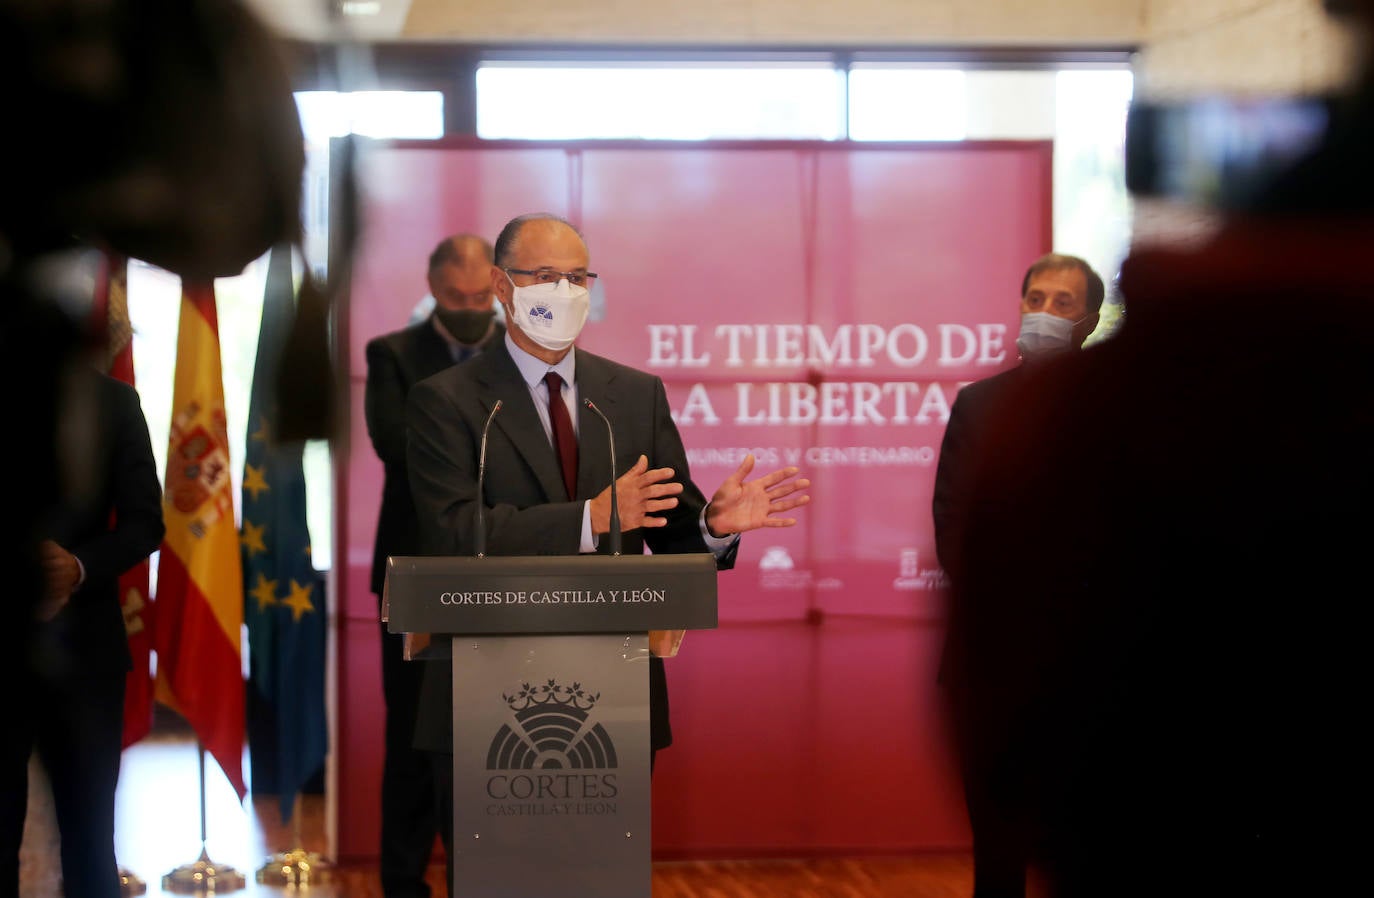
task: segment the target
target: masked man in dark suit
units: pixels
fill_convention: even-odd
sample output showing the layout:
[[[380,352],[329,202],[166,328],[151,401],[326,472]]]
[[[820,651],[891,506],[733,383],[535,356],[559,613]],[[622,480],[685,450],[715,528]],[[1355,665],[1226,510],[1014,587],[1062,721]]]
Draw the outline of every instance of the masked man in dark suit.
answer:
[[[443,239],[430,255],[426,280],[435,304],[429,316],[410,327],[375,338],[366,345],[367,375],[365,410],[368,433],[386,472],[375,542],[371,589],[381,599],[388,555],[417,555],[420,550],[416,513],[408,483],[404,411],[407,394],[415,383],[470,357],[504,337],[504,326],[496,320],[490,273],[493,258],[491,245],[478,236],[460,234]],[[382,796],[380,873],[385,898],[426,898],[431,893],[424,879],[438,827],[435,787],[428,757],[412,746],[422,667],[404,661],[402,637],[382,627],[383,691],[387,711]]]
[[[510,326],[505,338],[474,359],[415,385],[407,409],[410,474],[425,555],[473,555],[479,446],[484,423],[497,400],[503,405],[490,430],[484,485],[487,552],[493,555],[569,555],[607,551],[611,509],[609,443],[605,425],[580,403],[589,398],[607,417],[615,433],[618,504],[625,553],[714,552],[722,570],[733,565],[740,533],[760,527],[787,527],[796,520],[780,516],[808,502],[797,468],[785,468],[749,481],[751,456],[725,481],[708,502],[690,477],[685,451],[661,379],[573,347],[589,312],[589,252],[580,234],[566,220],[538,213],[512,220],[497,239],[491,282]],[[439,753],[439,776],[452,778],[449,665],[428,663],[416,743]],[[672,742],[663,661],[653,657],[650,668],[651,747],[656,751]],[[441,822],[451,847],[452,812],[448,807]],[[441,800],[451,802],[451,784],[441,784]]]
[[[1097,326],[1105,291],[1103,281],[1085,260],[1075,256],[1051,252],[1033,261],[1023,278],[1020,303],[1021,329],[1016,343],[1021,362],[1018,366],[967,385],[957,395],[943,437],[935,481],[932,508],[939,561],[947,572],[957,571],[955,534],[967,513],[969,490],[966,478],[974,453],[973,444],[989,430],[989,415],[1003,395],[1036,364],[1066,351],[1078,351]]]
[[[1101,277],[1080,257],[1052,253],[1035,260],[1026,271],[1021,287],[1021,328],[1017,343],[1021,363],[1016,367],[964,387],[957,395],[944,436],[936,474],[932,507],[938,555],[942,565],[957,582],[961,577],[959,532],[969,514],[976,486],[969,481],[981,441],[994,431],[999,402],[1043,362],[1066,352],[1076,352],[1096,327],[1105,290]],[[1026,893],[1027,836],[1009,809],[1006,792],[1017,790],[1017,758],[1004,741],[969,731],[972,718],[958,714],[951,723],[964,734],[958,741],[974,855],[974,898],[1020,898]],[[948,690],[960,690],[968,684],[967,652],[962,649],[963,621],[955,608],[941,665],[941,683]],[[966,707],[957,694],[950,707],[960,711]]]
[[[120,895],[119,873],[114,853],[114,810],[122,741],[125,682],[131,661],[118,584],[119,576],[158,549],[164,533],[160,483],[139,396],[132,386],[92,370],[80,370],[65,390],[64,427],[58,453],[66,458],[62,500],[44,525],[48,536],[38,547],[45,584],[18,681],[6,690],[0,786],[0,894],[16,894],[27,797],[27,767],[31,751],[37,750],[50,781],[60,838],[63,883],[66,895],[113,898]]]

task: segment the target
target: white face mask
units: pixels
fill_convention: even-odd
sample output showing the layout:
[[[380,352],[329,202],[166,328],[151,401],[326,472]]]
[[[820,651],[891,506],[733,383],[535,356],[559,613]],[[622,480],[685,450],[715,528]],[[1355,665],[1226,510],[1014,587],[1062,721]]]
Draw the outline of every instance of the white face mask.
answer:
[[[1020,333],[1016,344],[1022,355],[1026,357],[1038,356],[1070,349],[1072,345],[1072,332],[1078,322],[1056,316],[1046,312],[1036,312],[1022,314]]]
[[[515,324],[534,342],[550,351],[560,351],[572,345],[580,333],[589,315],[590,301],[588,290],[584,287],[571,285],[565,278],[555,283],[538,284],[522,287],[513,284],[512,300]]]

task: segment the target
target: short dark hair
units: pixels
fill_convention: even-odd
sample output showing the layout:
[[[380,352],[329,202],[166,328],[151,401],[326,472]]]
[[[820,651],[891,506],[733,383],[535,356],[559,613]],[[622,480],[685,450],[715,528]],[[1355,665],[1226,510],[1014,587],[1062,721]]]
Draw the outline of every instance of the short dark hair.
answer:
[[[429,257],[427,271],[434,272],[442,265],[451,263],[461,265],[466,261],[464,248],[476,244],[489,263],[493,263],[494,259],[493,247],[483,238],[474,234],[460,233],[445,238],[434,248]]]
[[[1021,287],[1021,297],[1026,296],[1031,279],[1036,275],[1047,270],[1076,269],[1082,272],[1086,280],[1087,292],[1087,310],[1090,314],[1099,312],[1105,296],[1105,288],[1103,280],[1084,259],[1071,255],[1055,253],[1049,253],[1034,261],[1026,272]]]
[[[494,264],[503,268],[509,260],[520,231],[525,224],[534,221],[553,221],[567,226],[581,239],[585,240],[579,229],[563,217],[547,212],[522,214],[510,220],[502,229],[496,240],[494,252]]]

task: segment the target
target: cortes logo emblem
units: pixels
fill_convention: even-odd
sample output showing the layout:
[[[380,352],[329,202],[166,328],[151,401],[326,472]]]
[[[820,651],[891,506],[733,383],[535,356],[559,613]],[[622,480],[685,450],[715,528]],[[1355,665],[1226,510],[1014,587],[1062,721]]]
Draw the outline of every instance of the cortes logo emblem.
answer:
[[[514,721],[501,726],[492,741],[487,755],[487,768],[491,770],[612,769],[618,766],[615,746],[606,730],[590,714],[601,694],[589,694],[576,681],[569,687],[560,686],[553,678],[536,687],[524,682],[517,694],[501,696],[513,713]]]

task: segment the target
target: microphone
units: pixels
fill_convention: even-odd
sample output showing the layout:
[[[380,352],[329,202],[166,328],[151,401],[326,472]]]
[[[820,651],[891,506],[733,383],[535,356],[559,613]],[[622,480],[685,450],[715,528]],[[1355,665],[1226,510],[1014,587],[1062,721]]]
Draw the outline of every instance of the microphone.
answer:
[[[616,481],[615,456],[613,429],[608,419],[600,409],[589,399],[583,398],[583,404],[592,411],[605,423],[610,447],[611,477],[610,488],[611,492],[610,531],[610,551],[613,556],[621,556],[621,532]]]
[[[503,404],[501,400],[497,400],[485,421],[480,442],[479,457],[479,469],[476,494],[477,503],[475,537],[475,555],[479,558],[485,557],[486,537],[484,514],[485,503],[483,490],[489,429],[495,416],[500,410]]]

